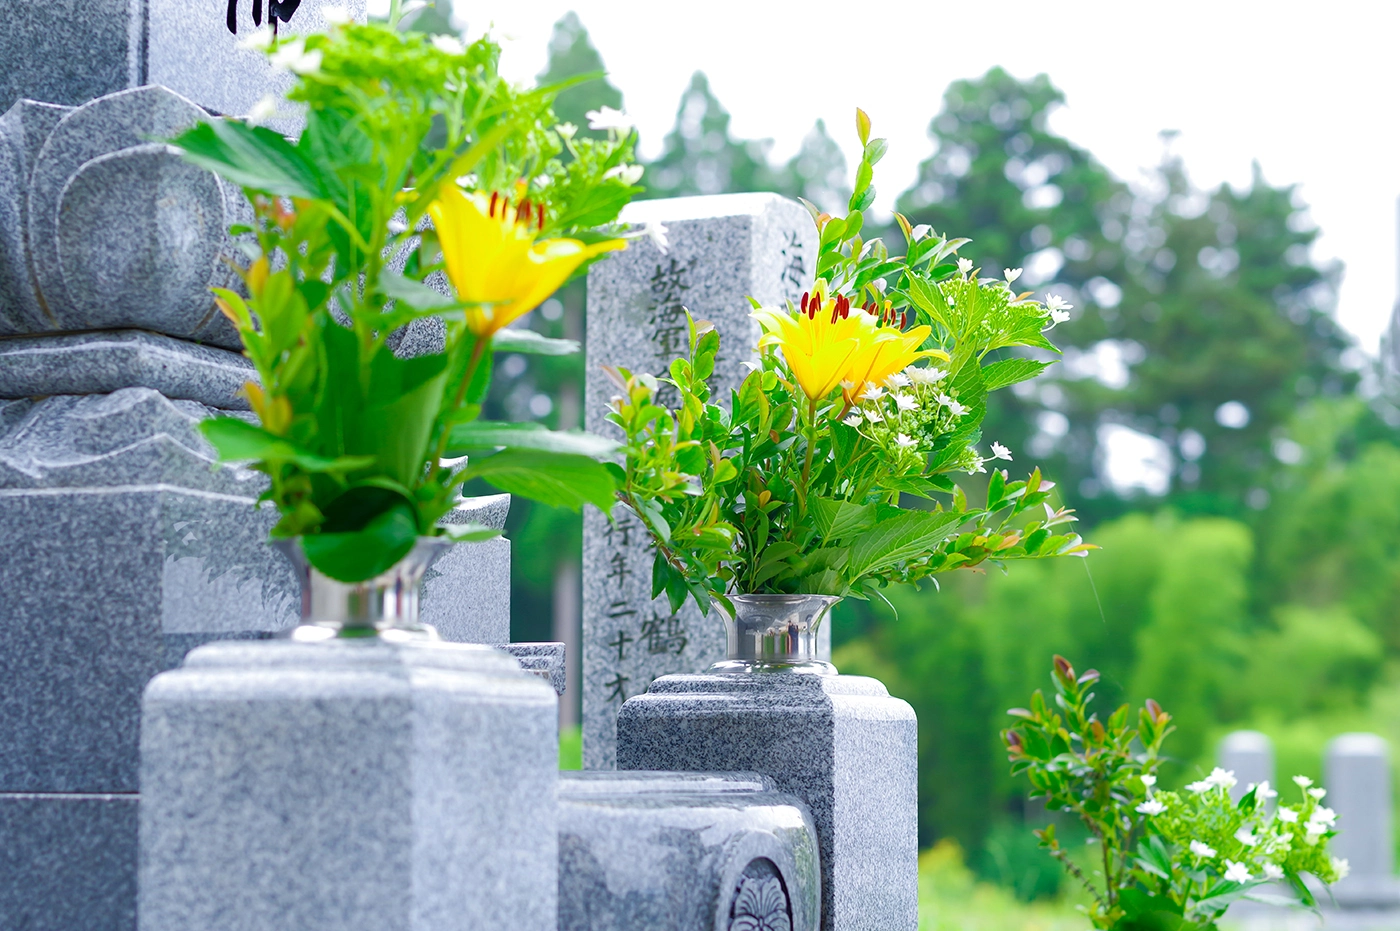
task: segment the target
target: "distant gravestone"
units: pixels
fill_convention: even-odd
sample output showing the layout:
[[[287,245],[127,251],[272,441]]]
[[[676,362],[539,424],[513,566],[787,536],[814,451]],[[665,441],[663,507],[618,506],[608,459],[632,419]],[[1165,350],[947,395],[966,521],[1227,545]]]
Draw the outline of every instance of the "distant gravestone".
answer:
[[[606,422],[607,404],[617,390],[600,367],[620,366],[636,372],[664,373],[671,360],[688,351],[686,312],[715,324],[722,341],[712,385],[715,399],[724,404],[749,371],[759,333],[748,297],[770,304],[798,299],[811,280],[817,247],[815,226],[803,207],[778,195],[762,193],[683,198],[634,203],[622,215],[630,223],[663,222],[670,242],[667,252],[645,238],[593,268],[588,276],[586,429],[611,437],[617,431]],[[703,671],[725,656],[726,638],[718,616],[703,617],[692,603],[673,614],[665,598],[650,598],[653,551],[636,519],[619,512],[614,523],[594,510],[584,518],[582,651],[584,764],[587,769],[616,768],[616,714],[625,700],[644,691],[654,678],[665,674]]]
[[[1390,759],[1388,743],[1376,734],[1350,733],[1337,736],[1327,747],[1325,765],[1325,783],[1328,793],[1323,802],[1337,813],[1337,835],[1329,845],[1333,855],[1348,860],[1350,875],[1335,886],[1336,900],[1344,907],[1379,907],[1400,908],[1400,886],[1393,877],[1394,861]]]
[[[1256,731],[1236,731],[1229,734],[1222,740],[1218,749],[1218,762],[1220,767],[1235,774],[1238,783],[1231,789],[1231,797],[1236,801],[1246,793],[1249,787],[1267,781],[1276,788],[1273,753],[1271,743],[1267,735]]]

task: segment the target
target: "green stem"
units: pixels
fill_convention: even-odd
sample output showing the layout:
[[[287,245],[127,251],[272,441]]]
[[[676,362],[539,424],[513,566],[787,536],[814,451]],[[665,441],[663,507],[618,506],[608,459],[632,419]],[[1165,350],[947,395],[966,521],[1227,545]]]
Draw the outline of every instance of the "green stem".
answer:
[[[485,351],[491,341],[490,337],[478,337],[471,352],[464,375],[459,384],[452,404],[445,413],[449,415],[454,414],[462,405],[467,389],[471,383]],[[441,470],[440,462],[445,454],[450,437],[450,429],[445,423],[432,462]]]

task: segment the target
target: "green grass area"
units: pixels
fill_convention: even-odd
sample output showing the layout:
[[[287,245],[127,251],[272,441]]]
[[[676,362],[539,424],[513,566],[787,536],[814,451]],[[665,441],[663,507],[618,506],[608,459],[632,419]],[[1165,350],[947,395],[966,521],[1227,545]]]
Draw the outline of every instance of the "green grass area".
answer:
[[[577,726],[561,729],[559,736],[559,770],[582,770],[582,747],[581,728]]]
[[[921,854],[919,864],[919,931],[1088,931],[1090,924],[1073,902],[1063,898],[1027,903],[1020,901],[1007,889],[998,885],[979,881],[964,862],[962,851],[955,843],[944,841]]]

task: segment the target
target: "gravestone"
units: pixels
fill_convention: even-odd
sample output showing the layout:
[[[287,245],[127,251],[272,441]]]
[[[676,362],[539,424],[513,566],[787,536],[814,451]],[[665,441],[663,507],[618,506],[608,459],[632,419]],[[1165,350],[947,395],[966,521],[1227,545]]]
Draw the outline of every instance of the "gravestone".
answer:
[[[1252,786],[1267,781],[1277,791],[1271,742],[1266,734],[1255,731],[1234,731],[1224,737],[1217,750],[1218,766],[1235,774],[1238,783],[1230,790],[1231,798],[1237,802]]]
[[[752,773],[586,772],[561,774],[559,786],[559,931],[816,931],[819,924],[820,872],[817,837],[810,813],[799,799],[777,791],[772,779]]]
[[[1329,743],[1326,751],[1324,784],[1328,792],[1323,802],[1337,813],[1337,835],[1329,844],[1333,855],[1348,860],[1350,875],[1334,886],[1334,893],[1339,905],[1356,908],[1400,908],[1400,885],[1394,876],[1394,849],[1391,777],[1388,742],[1375,734],[1350,733],[1338,736]],[[1400,924],[1400,913],[1396,913],[1396,924]]]
[[[213,644],[190,653],[182,667],[155,678],[146,691],[143,722],[139,931],[555,931],[557,916],[557,700],[551,689],[508,657],[485,646],[364,640],[306,644],[287,641]]]
[[[771,778],[778,789],[802,800],[810,810],[820,839],[822,931],[914,931],[918,924],[917,761],[917,721],[910,705],[890,696],[883,684],[869,677],[788,672],[669,675],[655,680],[645,694],[629,699],[617,717],[618,770],[751,771]]]
[[[724,405],[746,375],[760,333],[748,297],[770,305],[797,300],[811,281],[817,246],[815,226],[804,207],[773,194],[734,194],[640,202],[628,206],[621,218],[630,223],[664,222],[670,247],[664,252],[645,237],[592,268],[588,279],[585,426],[590,432],[616,437],[616,429],[605,421],[608,401],[617,391],[600,366],[621,366],[635,372],[664,373],[672,359],[688,351],[686,308],[696,320],[712,321],[722,338],[711,395]],[[584,768],[593,770],[615,767],[616,715],[625,700],[644,691],[653,679],[665,674],[703,671],[725,656],[726,636],[718,615],[703,616],[691,602],[673,614],[665,598],[651,599],[652,550],[636,519],[617,509],[614,523],[591,508],[584,516],[582,646]]]

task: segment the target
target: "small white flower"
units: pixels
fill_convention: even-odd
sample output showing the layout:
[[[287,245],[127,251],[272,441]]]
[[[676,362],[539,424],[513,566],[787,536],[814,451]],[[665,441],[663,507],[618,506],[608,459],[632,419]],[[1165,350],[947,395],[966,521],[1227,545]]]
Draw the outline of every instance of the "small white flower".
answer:
[[[968,275],[974,266],[971,260],[966,258],[960,257],[957,262],[959,273],[964,276]]]
[[[270,26],[264,26],[255,30],[239,40],[235,43],[237,48],[264,51],[271,47],[273,40],[273,33]]]
[[[644,226],[644,233],[651,242],[663,255],[668,253],[669,243],[666,227],[660,221],[649,221]]]
[[[1217,851],[1209,846],[1198,840],[1192,840],[1189,846],[1190,852],[1194,855],[1200,858],[1211,858],[1217,856]]]
[[[644,166],[634,164],[630,165],[618,165],[608,170],[604,175],[604,179],[616,177],[621,179],[628,185],[635,185],[641,178],[644,172]]]
[[[917,400],[914,396],[902,393],[893,394],[893,398],[898,412],[904,412],[916,410],[920,407]]]
[[[898,433],[895,439],[896,445],[903,449],[911,448],[917,445],[916,441],[905,433]]]
[[[1314,811],[1310,817],[1310,821],[1331,826],[1335,824],[1337,816],[1334,810],[1326,807],[1319,807]]]
[[[1264,877],[1269,880],[1278,880],[1284,877],[1284,870],[1275,863],[1268,861],[1264,861],[1261,866]]]
[[[1226,771],[1219,767],[1215,767],[1212,772],[1204,781],[1211,785],[1226,789],[1231,789],[1238,783],[1233,771]]]
[[[985,464],[985,460],[978,458],[973,465],[966,470],[966,474],[972,475],[973,474],[986,473]]]
[[[1157,784],[1157,776],[1150,774],[1143,774],[1140,778],[1144,786],[1149,790]]]
[[[594,131],[607,130],[617,130],[621,132],[629,132],[634,126],[633,121],[623,112],[605,105],[598,110],[586,112],[586,116],[589,120],[589,128]]]
[[[1228,859],[1225,861],[1226,867],[1224,878],[1228,881],[1239,883],[1249,882],[1252,877],[1247,867],[1243,864]]]
[[[1072,317],[1068,311],[1058,310],[1050,310],[1050,317],[1051,321],[1050,328],[1067,321]]]
[[[1295,775],[1292,780],[1297,785],[1301,788],[1305,789],[1311,786],[1313,782],[1310,778],[1302,775]]]
[[[1326,825],[1310,820],[1305,825],[1305,841],[1310,845],[1315,843],[1329,829]]]
[[[1314,787],[1307,790],[1308,795],[1319,801],[1325,797],[1327,793],[1327,789],[1320,787]]]
[[[326,23],[331,26],[337,26],[346,24],[351,21],[351,17],[348,11],[345,7],[332,5],[321,9],[322,16]]]
[[[896,372],[886,378],[885,383],[887,386],[900,388],[907,387],[911,384],[911,380],[910,376],[902,372]]]
[[[274,69],[289,71],[299,75],[314,73],[320,68],[322,61],[322,54],[319,50],[307,51],[301,39],[279,46],[270,57],[270,62]]]
[[[905,369],[904,373],[912,383],[920,385],[931,385],[943,380],[947,374],[944,370],[933,367],[922,367],[910,366]]]
[[[941,405],[948,408],[955,416],[962,417],[966,412],[966,407],[957,401],[941,393],[935,394],[935,400]]]
[[[926,224],[920,224],[912,228],[911,236],[912,240],[917,242],[928,236],[932,231],[931,225]]]
[[[1012,461],[1013,457],[1009,448],[994,440],[991,445],[994,458],[1008,461]]]
[[[1150,799],[1138,805],[1135,809],[1137,812],[1153,816],[1163,813],[1166,809],[1166,805],[1157,799]]]
[[[465,45],[460,38],[452,35],[439,34],[432,37],[431,43],[434,48],[447,55],[460,56],[465,53]]]
[[[864,401],[879,401],[884,395],[886,390],[882,387],[877,385],[869,385],[859,398]]]
[[[1332,857],[1332,866],[1336,873],[1339,880],[1345,878],[1350,872],[1350,868],[1348,860],[1344,858]]]
[[[1254,787],[1256,800],[1268,800],[1278,797],[1278,792],[1271,788],[1269,781],[1265,780]]]
[[[559,123],[555,128],[555,132],[562,138],[566,140],[570,140],[576,135],[578,128],[575,124],[568,122]]]
[[[258,125],[266,121],[276,113],[278,98],[272,94],[267,94],[260,98],[249,110],[245,118],[246,122],[250,125]]]
[[[864,422],[862,416],[858,413],[852,413],[842,421],[848,426],[855,428],[859,428]]]
[[[1284,823],[1297,823],[1299,816],[1298,812],[1293,809],[1284,807],[1279,809],[1277,813],[1277,818]]]
[[[1021,276],[1023,269],[1021,268],[1004,268],[1004,274],[1005,280],[1008,285],[1010,285]]]
[[[883,415],[878,408],[871,408],[864,411],[865,417],[872,423],[878,423],[883,421]]]
[[[1190,783],[1185,787],[1190,791],[1197,794],[1207,791],[1213,787],[1210,782],[1202,780]]]
[[[1234,833],[1234,838],[1242,844],[1248,847],[1258,846],[1259,838],[1246,827],[1242,827]]]
[[[1045,304],[1046,308],[1052,312],[1072,309],[1074,305],[1067,303],[1060,295],[1046,295]]]

